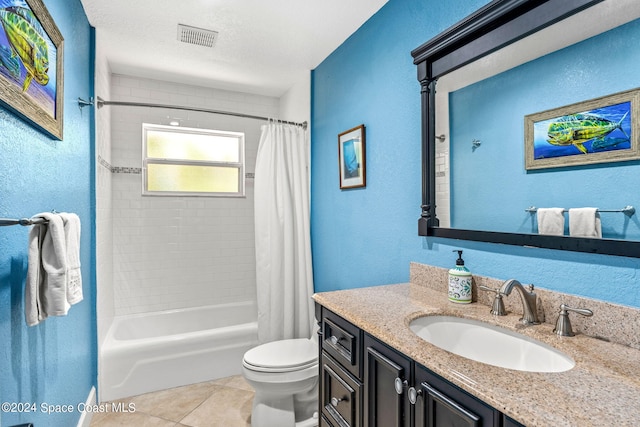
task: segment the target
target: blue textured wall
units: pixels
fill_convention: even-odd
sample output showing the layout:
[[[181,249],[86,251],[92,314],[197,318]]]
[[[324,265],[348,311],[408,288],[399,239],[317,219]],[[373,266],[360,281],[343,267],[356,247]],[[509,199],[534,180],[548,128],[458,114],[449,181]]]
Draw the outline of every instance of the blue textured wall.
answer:
[[[462,248],[467,265],[473,273],[503,279],[514,278],[549,289],[640,307],[640,289],[637,278],[640,261],[636,259],[443,239],[418,237],[417,229],[421,200],[420,129],[420,90],[410,51],[483,5],[487,1],[390,0],[385,6],[313,71],[312,85],[312,241],[316,292],[408,281],[409,263],[413,261],[449,268],[454,264],[453,248]],[[362,123],[366,125],[367,155],[367,187],[363,189],[339,190],[337,162],[337,134]]]
[[[64,37],[64,135],[62,141],[54,141],[0,106],[0,217],[28,217],[39,212],[52,210],[74,212],[80,216],[82,224],[81,255],[84,301],[71,307],[68,316],[51,318],[34,327],[26,327],[24,315],[24,285],[27,266],[27,227],[13,226],[0,228],[0,402],[36,403],[36,412],[23,414],[0,411],[0,425],[7,426],[31,421],[37,426],[68,427],[76,424],[81,414],[77,412],[46,415],[40,405],[75,405],[85,401],[96,381],[95,294],[94,214],[92,113],[88,107],[81,112],[76,101],[78,97],[87,99],[93,95],[93,34],[79,0],[44,0],[45,4]]]
[[[452,220],[456,228],[486,229],[528,233],[537,232],[537,224],[533,220],[534,216],[523,211],[530,205],[542,207],[570,207],[593,206],[605,209],[619,209],[627,205],[640,206],[640,193],[629,190],[640,187],[639,161],[548,169],[526,172],[524,165],[524,133],[523,116],[530,114],[623,91],[640,87],[640,76],[637,71],[640,58],[637,42],[640,37],[640,21],[635,21],[610,31],[450,94],[450,113],[452,148],[451,154],[453,183],[452,192]],[[640,240],[640,221],[637,215],[630,218],[620,213],[601,213],[603,237]],[[472,151],[470,142],[473,138],[483,141],[481,148]],[[610,133],[611,139],[624,137],[620,130]],[[495,209],[501,200],[510,200],[505,206]],[[500,182],[499,191],[487,191],[496,188],[495,182]],[[568,233],[568,215],[565,224]]]

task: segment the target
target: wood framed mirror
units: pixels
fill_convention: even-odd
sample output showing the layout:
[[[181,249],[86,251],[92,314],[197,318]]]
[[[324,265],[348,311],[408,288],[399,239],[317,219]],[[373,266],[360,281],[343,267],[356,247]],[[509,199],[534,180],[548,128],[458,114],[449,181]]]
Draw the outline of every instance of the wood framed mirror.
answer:
[[[570,17],[601,3],[616,3],[608,0],[495,0],[479,10],[412,51],[421,88],[422,120],[422,195],[421,215],[418,226],[419,235],[544,248],[633,257],[640,257],[640,241],[606,237],[601,239],[543,235],[534,233],[495,231],[484,228],[441,226],[436,207],[436,143],[447,136],[436,132],[436,81],[466,66],[518,42]],[[522,206],[523,213],[527,206]]]

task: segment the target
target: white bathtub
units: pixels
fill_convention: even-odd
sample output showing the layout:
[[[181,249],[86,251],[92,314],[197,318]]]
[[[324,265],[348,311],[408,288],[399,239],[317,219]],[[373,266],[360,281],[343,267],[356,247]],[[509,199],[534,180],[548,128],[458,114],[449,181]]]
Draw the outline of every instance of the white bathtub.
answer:
[[[100,401],[108,401],[159,390],[240,374],[243,354],[249,349],[257,345],[257,309],[254,302],[236,303],[116,317],[108,332],[102,347],[99,368],[100,374],[99,389]]]

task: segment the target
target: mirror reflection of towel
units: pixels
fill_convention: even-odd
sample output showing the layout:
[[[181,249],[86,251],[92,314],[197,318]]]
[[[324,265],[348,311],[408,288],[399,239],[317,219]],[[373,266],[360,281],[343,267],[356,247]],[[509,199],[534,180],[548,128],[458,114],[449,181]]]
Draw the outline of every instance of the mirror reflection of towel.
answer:
[[[569,209],[569,226],[570,236],[575,237],[600,238],[602,237],[601,223],[600,216],[596,208],[588,207],[583,208],[573,208]]]
[[[564,233],[564,226],[565,220],[563,210],[563,208],[538,208],[537,211],[538,233],[545,235],[558,235],[562,236]]]

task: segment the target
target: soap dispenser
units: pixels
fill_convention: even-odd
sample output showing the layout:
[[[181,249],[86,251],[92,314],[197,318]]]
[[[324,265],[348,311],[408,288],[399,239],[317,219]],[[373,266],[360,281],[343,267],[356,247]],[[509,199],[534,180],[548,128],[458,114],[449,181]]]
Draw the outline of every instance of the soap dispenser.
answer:
[[[458,252],[458,257],[455,268],[450,269],[448,273],[448,296],[449,300],[455,303],[460,303],[467,304],[472,302],[472,274],[465,266],[462,257],[462,250],[453,250],[453,252]]]

